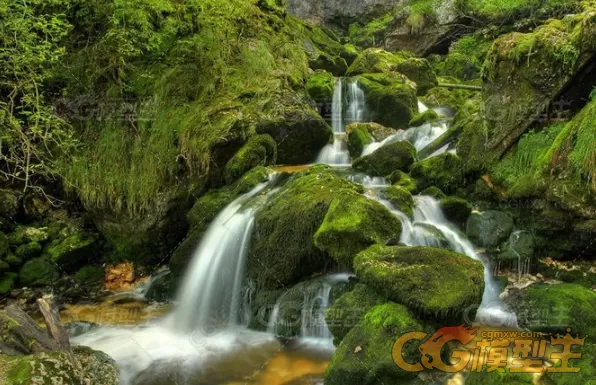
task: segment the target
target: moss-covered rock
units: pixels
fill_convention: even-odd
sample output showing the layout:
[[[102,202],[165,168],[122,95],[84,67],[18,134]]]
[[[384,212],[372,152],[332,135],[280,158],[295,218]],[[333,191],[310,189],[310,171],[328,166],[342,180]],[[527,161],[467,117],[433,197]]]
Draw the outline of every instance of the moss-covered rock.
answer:
[[[490,210],[479,213],[473,213],[467,221],[466,230],[467,235],[470,240],[480,247],[495,248],[508,239],[514,228],[514,223],[512,217],[507,213],[499,211]]]
[[[487,368],[486,366],[483,372],[470,372],[466,379],[466,385],[501,385],[499,384],[508,385],[535,385],[533,374],[525,373],[497,372],[499,371],[486,372]]]
[[[395,130],[381,125],[373,122],[359,124],[366,124],[368,131],[375,141],[380,142],[384,140],[390,136],[395,134],[396,132]]]
[[[420,192],[420,195],[433,197],[433,198],[441,200],[441,199],[446,198],[446,195],[438,188],[434,186],[427,188]]]
[[[416,150],[412,144],[406,141],[400,141],[385,145],[378,149],[372,154],[356,159],[353,163],[353,169],[375,176],[388,176],[397,170],[406,170],[416,161]]]
[[[328,265],[333,264],[333,260],[314,245],[314,236],[324,220],[330,206],[337,196],[352,192],[363,192],[362,186],[356,185],[337,175],[328,166],[315,166],[293,176],[276,194],[272,196],[256,215],[254,229],[247,264],[247,275],[259,289],[274,289],[281,288],[322,269]]]
[[[33,242],[42,243],[46,242],[50,236],[48,228],[42,227],[18,226],[13,233],[9,234],[9,243],[12,245],[20,245]]]
[[[357,276],[365,283],[391,300],[405,305],[414,311],[426,317],[455,321],[462,318],[468,307],[480,304],[484,288],[483,267],[481,263],[459,253],[427,247],[401,247],[373,246],[357,255],[354,265]]]
[[[418,92],[422,94],[438,84],[436,76],[429,62],[425,59],[416,58],[406,54],[395,54],[376,48],[370,48],[361,52],[348,70],[347,75],[352,76],[370,73],[381,73],[398,72],[406,76],[411,80],[416,83]]]
[[[31,242],[19,246],[15,249],[14,254],[18,259],[25,260],[30,259],[36,257],[40,255],[42,250],[42,246],[37,242]]]
[[[268,134],[274,139],[277,144],[277,163],[282,164],[307,164],[313,161],[324,146],[329,143],[332,137],[332,129],[319,114],[313,108],[303,107],[298,109],[287,109],[283,115],[278,118],[268,119],[264,119],[259,122],[256,129],[258,134]]]
[[[513,260],[517,261],[519,260],[523,261],[534,256],[536,245],[536,239],[532,233],[525,231],[516,231],[510,234],[509,239],[497,257],[500,260]]]
[[[306,84],[306,89],[309,95],[315,102],[320,103],[330,103],[332,99],[336,82],[336,78],[330,73],[326,71],[322,70],[317,70],[311,75],[309,77]]]
[[[552,372],[545,375],[545,381],[554,385],[578,385],[580,384],[593,385],[596,374],[596,344],[594,344],[594,340],[588,337],[582,347],[577,346],[571,349],[573,353],[578,352],[582,354],[581,358],[569,360],[569,368],[579,368],[579,371],[575,373],[556,373]],[[557,346],[557,352],[561,352],[561,346]],[[555,366],[560,367],[561,363],[556,361]],[[585,334],[580,332],[580,337]]]
[[[571,328],[574,335],[578,333],[583,336],[589,336],[588,341],[596,334],[596,292],[581,285],[564,283],[565,284],[535,284],[515,295],[508,297],[507,303],[516,313],[519,325],[529,330],[565,334],[565,328]]]
[[[423,189],[430,187],[435,186],[447,193],[452,193],[462,186],[464,181],[463,166],[463,162],[457,155],[449,153],[444,153],[434,157],[428,158],[413,164],[411,168],[410,175],[417,180],[418,188]]]
[[[25,261],[23,258],[19,257],[14,254],[11,253],[4,257],[4,261],[9,264],[12,268],[16,268],[22,266],[22,265]]]
[[[371,120],[385,126],[397,129],[404,129],[408,127],[410,121],[418,109],[415,86],[406,78],[402,75],[397,73],[385,73],[371,74],[367,73],[357,77],[359,83],[365,93],[367,104],[371,114]]]
[[[368,128],[369,124],[367,123],[352,123],[346,127],[346,131],[348,140],[348,149],[350,156],[354,159],[360,157],[363,151],[365,146],[373,142],[374,140]]]
[[[401,232],[401,222],[381,204],[358,193],[353,192],[339,195],[331,204],[323,222],[314,237],[316,246],[330,255],[342,266],[348,269],[352,268],[354,255],[375,243],[384,244],[388,239],[399,238]]]
[[[544,259],[539,259],[537,262],[537,271],[545,277],[569,283],[579,284],[589,288],[596,286],[596,272],[593,268],[593,264],[589,261],[558,261],[548,258]]]
[[[462,198],[451,196],[440,199],[440,205],[442,210],[444,214],[447,219],[456,223],[460,225],[460,226],[464,226],[472,212],[472,205],[466,200]]]
[[[6,273],[0,273],[0,295],[3,295],[9,293],[15,286],[18,276],[16,273],[4,272]]]
[[[266,166],[275,164],[277,160],[277,145],[271,136],[267,135],[254,135],[247,142],[228,162],[224,170],[224,177],[226,184],[230,184],[234,182],[247,172],[252,169],[258,166]]]
[[[90,266],[85,266],[78,270],[73,276],[74,280],[80,285],[85,286],[92,286],[103,283],[105,276],[105,268],[101,266]]]
[[[403,371],[395,363],[392,358],[392,348],[397,338],[405,333],[422,330],[422,327],[405,306],[390,302],[385,304],[378,305],[368,311],[363,318],[343,339],[334,355],[325,375],[325,384],[334,385],[356,384],[369,385],[380,383],[394,383],[414,378],[416,374]],[[420,354],[414,345],[410,344],[403,350],[404,360],[413,362],[420,358]]]
[[[422,113],[416,114],[412,119],[409,124],[410,127],[415,127],[422,126],[423,124],[436,122],[439,118],[438,114],[437,114],[434,110],[430,109]]]
[[[469,100],[478,95],[478,92],[461,89],[451,89],[444,87],[433,87],[424,96],[420,97],[420,100],[429,107],[448,107],[455,111],[457,111]],[[439,77],[439,83],[446,84],[457,84],[461,83],[459,80],[452,77]]]
[[[344,294],[335,301],[327,310],[325,314],[325,319],[329,329],[334,337],[334,342],[337,346],[354,326],[355,327],[369,310],[378,305],[385,303],[387,299],[366,285],[358,283],[352,290]]]
[[[93,236],[81,231],[77,231],[65,237],[54,241],[45,248],[44,253],[56,264],[62,268],[67,270],[79,267],[86,262],[93,259],[95,251],[97,247],[97,241]]]
[[[20,270],[19,277],[20,284],[24,286],[50,286],[54,284],[60,275],[58,268],[54,263],[43,258],[35,258],[25,263]]]
[[[595,18],[593,10],[588,9],[584,12],[561,20],[551,20],[529,33],[511,33],[498,38],[492,45],[484,66],[483,75],[485,80],[483,92],[486,109],[485,114],[488,124],[488,141],[485,145],[484,157],[486,163],[492,164],[510,148],[546,108],[582,67],[594,54],[595,49],[593,42],[596,37]]]
[[[395,207],[408,216],[412,217],[413,213],[413,209],[415,205],[414,200],[412,195],[407,188],[400,186],[393,185],[385,189],[383,193],[383,197],[393,204]]]
[[[400,170],[396,170],[391,173],[387,178],[388,181],[394,185],[405,188],[408,191],[413,194],[418,190],[418,186],[416,180],[414,179],[408,174]]]

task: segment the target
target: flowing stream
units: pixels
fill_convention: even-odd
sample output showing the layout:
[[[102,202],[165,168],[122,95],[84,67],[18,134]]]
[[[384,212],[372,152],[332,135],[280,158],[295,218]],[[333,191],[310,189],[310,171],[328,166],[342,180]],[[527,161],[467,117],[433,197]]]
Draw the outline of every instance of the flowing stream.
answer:
[[[343,79],[337,78],[335,85],[332,103],[332,126],[334,134],[334,142],[325,146],[321,151],[317,159],[316,163],[326,164],[336,166],[351,166],[351,161],[348,148],[345,127],[351,123],[364,121],[367,112],[364,92],[360,87],[357,82],[353,81],[345,83]],[[347,89],[345,100],[347,107],[344,112],[344,88]]]
[[[448,109],[438,107],[432,109],[438,114],[441,119],[437,122],[427,123],[417,127],[412,127],[404,131],[402,130],[380,142],[374,142],[366,146],[362,152],[362,156],[369,155],[378,149],[388,144],[400,141],[408,141],[413,144],[417,151],[424,149],[447,131],[449,127],[447,119],[451,113]],[[450,145],[446,145],[430,155],[432,157],[448,151]],[[422,102],[418,102],[418,108],[421,113],[429,109]]]

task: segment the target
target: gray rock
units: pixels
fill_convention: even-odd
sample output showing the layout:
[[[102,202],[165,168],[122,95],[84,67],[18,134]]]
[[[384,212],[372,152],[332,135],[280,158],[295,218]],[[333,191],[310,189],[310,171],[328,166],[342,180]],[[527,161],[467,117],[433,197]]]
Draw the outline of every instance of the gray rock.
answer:
[[[473,213],[467,221],[467,236],[478,246],[489,248],[495,248],[508,239],[512,232],[514,225],[512,217],[508,213],[497,211],[485,211],[481,213]]]

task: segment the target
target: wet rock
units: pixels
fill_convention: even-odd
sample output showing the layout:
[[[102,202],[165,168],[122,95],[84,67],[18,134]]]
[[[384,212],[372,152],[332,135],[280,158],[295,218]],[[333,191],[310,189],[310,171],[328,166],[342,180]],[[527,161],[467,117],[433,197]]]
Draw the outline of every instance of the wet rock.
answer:
[[[447,219],[458,224],[463,227],[466,223],[468,219],[472,212],[472,205],[466,200],[462,198],[450,196],[450,197],[441,198],[440,203],[441,209]]]
[[[479,213],[473,213],[467,221],[466,230],[468,238],[478,246],[489,248],[495,248],[508,239],[513,230],[514,225],[512,217],[508,214],[504,212],[490,210]]]
[[[449,153],[443,153],[443,154],[420,161],[412,165],[410,175],[417,180],[418,188],[423,189],[434,186],[439,188],[446,193],[453,193],[464,184],[463,166],[463,162],[457,155]]]
[[[331,103],[335,87],[336,79],[331,73],[323,70],[317,70],[307,78],[306,89],[310,97],[318,104],[324,104]]]
[[[428,247],[401,247],[373,246],[357,255],[354,264],[356,274],[362,281],[391,300],[403,304],[413,311],[426,317],[455,321],[462,318],[469,307],[478,305],[481,301],[484,288],[484,272],[482,264],[465,255],[445,250]]]
[[[396,170],[391,173],[387,178],[388,181],[394,185],[405,188],[408,191],[413,194],[418,191],[418,186],[416,181],[408,174],[400,170]]]
[[[388,73],[366,73],[357,77],[359,84],[365,93],[367,104],[370,114],[370,120],[372,121],[394,129],[404,129],[408,128],[410,120],[418,111],[418,107],[416,95],[416,85],[403,75],[395,72]]]
[[[413,164],[416,159],[416,151],[413,145],[406,141],[401,141],[385,145],[371,154],[357,159],[353,163],[353,168],[373,176],[388,176],[396,170],[406,170]]]
[[[354,256],[359,252],[374,244],[384,244],[388,239],[399,237],[401,232],[401,222],[381,204],[358,193],[352,193],[338,194],[337,198],[333,200],[323,222],[314,236],[316,246],[330,255],[342,266],[348,269],[352,268]]]
[[[412,217],[415,204],[412,194],[404,187],[394,185],[389,187],[384,190],[384,198],[393,204],[396,208],[407,216]]]
[[[348,150],[352,158],[356,158],[360,157],[366,145],[371,144],[374,140],[368,129],[368,124],[364,123],[352,123],[346,127],[346,132],[348,140]]]
[[[263,166],[274,165],[277,160],[277,145],[271,136],[267,135],[254,135],[247,142],[227,163],[224,170],[224,178],[226,184],[231,184],[240,178],[247,172],[258,166]]]
[[[385,304],[378,305],[367,311],[354,328],[350,330],[339,345],[325,374],[325,384],[334,385],[355,384],[394,383],[414,378],[417,374],[404,371],[397,366],[392,358],[392,348],[397,337],[409,332],[421,331],[423,328],[406,307],[398,304],[389,302]],[[403,351],[405,360],[414,362],[420,353],[414,345],[410,344]]]
[[[54,263],[44,258],[35,258],[25,263],[20,270],[19,277],[20,284],[24,286],[50,286],[54,284],[60,275],[58,268]]]

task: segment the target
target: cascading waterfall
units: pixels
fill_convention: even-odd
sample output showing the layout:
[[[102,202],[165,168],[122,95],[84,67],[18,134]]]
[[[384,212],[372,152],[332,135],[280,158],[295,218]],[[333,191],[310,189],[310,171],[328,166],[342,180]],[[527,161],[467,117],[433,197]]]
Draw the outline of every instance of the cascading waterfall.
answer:
[[[340,77],[336,80],[332,103],[332,112],[331,117],[334,136],[334,142],[325,146],[321,151],[315,163],[319,163],[338,166],[350,166],[350,158],[346,138],[345,127],[350,123],[363,121],[366,115],[366,109],[365,96],[363,90],[359,87],[358,83],[354,81],[347,84],[347,106],[344,117],[344,81]]]
[[[264,189],[268,184],[260,184],[250,192],[225,208],[214,220],[205,234],[198,248],[194,253],[193,257],[177,296],[178,300],[178,306],[173,318],[174,328],[181,332],[191,332],[201,327],[224,326],[233,326],[238,324],[242,301],[242,284],[244,276],[244,268],[254,221],[255,207],[247,207],[243,209],[245,203]]]
[[[196,368],[230,358],[229,353],[244,354],[255,352],[255,359],[261,360],[259,354],[270,355],[279,350],[279,343],[271,335],[248,330],[241,322],[242,305],[249,292],[242,289],[247,252],[255,215],[258,205],[257,196],[269,185],[265,183],[256,187],[230,204],[213,220],[193,256],[177,297],[177,310],[167,318],[162,321],[133,328],[113,327],[98,328],[73,339],[73,343],[89,346],[107,353],[116,360],[121,370],[121,384],[130,384],[140,372],[153,368],[156,362],[165,361]]]
[[[483,324],[499,326],[517,327],[517,320],[515,314],[506,311],[499,298],[498,286],[493,278],[490,263],[479,256],[476,252],[471,242],[457,230],[444,216],[437,200],[428,196],[415,196],[415,205],[413,220],[398,210],[389,202],[375,194],[374,198],[383,204],[399,217],[402,223],[402,233],[400,242],[408,246],[425,246],[447,248],[466,255],[483,263],[485,284],[482,302],[476,314],[476,320]]]
[[[443,108],[434,108],[433,110],[442,118],[440,121],[432,123],[426,123],[418,127],[412,127],[407,130],[399,132],[386,138],[386,139],[380,142],[375,142],[370,144],[365,147],[362,153],[363,156],[371,154],[378,149],[388,144],[400,141],[408,141],[413,144],[417,151],[424,149],[447,131],[449,126],[445,118],[449,116],[449,111]],[[435,156],[447,151],[449,146],[447,145],[429,156]],[[422,102],[418,102],[418,106],[419,112],[423,112],[429,109]]]
[[[326,309],[330,306],[331,302],[330,294],[333,287],[338,284],[347,282],[351,275],[349,274],[334,274],[301,283],[283,294],[277,301],[270,315],[267,332],[280,336],[284,331],[294,325],[299,320],[294,317],[292,312],[300,308],[300,333],[299,338],[304,339],[317,340],[320,342],[327,342],[332,345],[332,336],[329,330],[324,317]],[[296,291],[300,292],[301,296],[296,296]]]

